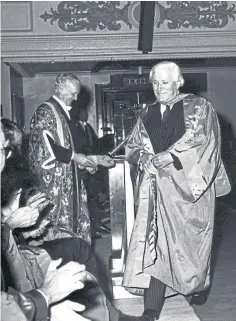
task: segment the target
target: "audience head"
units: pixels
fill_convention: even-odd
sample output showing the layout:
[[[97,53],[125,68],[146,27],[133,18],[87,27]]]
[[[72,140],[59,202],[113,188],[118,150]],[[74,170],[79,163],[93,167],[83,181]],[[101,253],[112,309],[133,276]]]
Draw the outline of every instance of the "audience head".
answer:
[[[0,124],[0,147],[1,151],[0,160],[1,164],[0,162],[1,173],[3,169],[5,165],[6,154],[5,156],[6,151],[6,147],[8,143],[5,138],[4,132],[3,132],[2,128],[2,124]]]
[[[6,150],[6,158],[9,158],[13,152],[16,152],[17,154],[21,154],[21,149],[23,136],[23,132],[18,125],[14,122],[8,119],[4,118],[1,119],[2,129],[4,133],[5,137],[5,138],[8,142],[8,144],[5,150]]]
[[[73,101],[73,100],[77,100],[77,96],[80,92],[81,88],[81,84],[79,79],[78,79],[76,75],[68,73],[64,73],[59,75],[58,75],[55,81],[55,95],[68,106],[70,106]]]
[[[35,177],[31,172],[30,176],[28,170],[28,165],[27,152],[22,145],[23,137],[23,132],[19,126],[14,122],[8,119],[4,118],[1,121],[1,160],[4,159],[1,162],[1,184],[2,188],[1,193],[1,197],[2,205],[6,204],[13,193],[21,188],[25,189],[21,196],[22,203],[24,203],[25,195],[30,191],[36,191],[37,181]],[[21,148],[23,148],[23,153],[21,152]],[[4,137],[5,146],[3,142]]]
[[[181,73],[179,66],[173,62],[164,61],[155,65],[151,70],[149,77],[150,81],[152,84],[154,93],[158,102],[166,104],[171,102],[179,93],[179,88],[184,85],[184,80]]]
[[[88,120],[88,113],[86,109],[84,108],[79,108],[77,114],[78,112],[78,119],[82,122],[87,122]]]

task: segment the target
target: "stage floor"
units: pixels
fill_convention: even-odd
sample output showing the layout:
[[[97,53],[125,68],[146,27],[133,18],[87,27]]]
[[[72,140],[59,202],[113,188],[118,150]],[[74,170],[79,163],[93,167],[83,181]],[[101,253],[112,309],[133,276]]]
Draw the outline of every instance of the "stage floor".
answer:
[[[232,209],[228,210],[223,208],[220,214],[221,215],[217,222],[216,238],[214,243],[213,254],[214,268],[213,283],[208,300],[205,305],[190,307],[185,298],[179,295],[166,300],[160,320],[161,321],[193,321],[197,320],[206,321],[236,321],[236,257],[235,253],[236,241],[236,210]],[[140,315],[143,309],[142,298],[132,298],[130,299],[124,299],[114,300],[114,305],[123,312],[132,315]],[[96,240],[95,248],[102,263],[108,272],[109,257],[111,254],[111,237],[108,235],[101,239]]]

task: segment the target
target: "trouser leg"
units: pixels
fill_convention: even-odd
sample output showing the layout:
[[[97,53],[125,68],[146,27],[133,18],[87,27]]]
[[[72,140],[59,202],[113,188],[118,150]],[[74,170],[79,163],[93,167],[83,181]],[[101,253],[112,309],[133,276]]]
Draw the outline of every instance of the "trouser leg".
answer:
[[[97,277],[97,264],[95,256],[93,251],[90,245],[85,241],[79,238],[62,238],[54,240],[45,242],[40,246],[46,250],[53,260],[57,259],[62,258],[62,265],[63,265],[71,261],[74,261],[85,265],[87,270]]]
[[[62,238],[54,240],[45,242],[40,246],[46,250],[53,260],[57,259],[62,258],[62,265],[63,265],[71,261],[77,262],[86,266],[86,270],[93,274],[97,279],[101,287],[106,294],[109,294],[108,282],[107,277],[104,272],[105,268],[101,264],[93,250],[89,244],[85,241],[79,238]]]
[[[164,283],[157,279],[153,277],[151,277],[149,288],[144,290],[144,310],[152,310],[157,312],[157,314],[160,314],[164,304],[165,296],[166,285]]]

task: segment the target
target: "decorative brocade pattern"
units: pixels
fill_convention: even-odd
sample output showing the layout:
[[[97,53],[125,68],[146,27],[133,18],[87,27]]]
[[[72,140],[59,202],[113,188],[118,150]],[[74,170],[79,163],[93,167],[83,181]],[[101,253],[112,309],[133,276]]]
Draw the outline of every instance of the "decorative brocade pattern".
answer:
[[[90,243],[90,221],[87,206],[86,191],[82,182],[79,192],[74,185],[73,170],[74,163],[65,164],[54,161],[54,167],[49,169],[43,169],[42,165],[45,160],[49,159],[51,155],[44,140],[43,131],[46,130],[50,132],[54,138],[56,143],[60,144],[57,126],[57,121],[54,113],[48,105],[44,104],[38,107],[31,120],[30,129],[29,161],[32,174],[36,176],[41,191],[46,193],[46,195],[51,201],[53,206],[49,214],[49,218],[55,224],[55,233],[58,234],[57,227],[62,227],[75,232],[83,239]],[[62,124],[65,148],[71,148],[69,129],[64,116],[59,110],[57,110],[59,118]],[[74,219],[73,197],[77,197],[79,209],[81,210],[76,215],[78,223],[77,231],[75,229],[77,225]]]
[[[134,27],[139,29],[140,19],[140,2],[126,1],[125,5],[119,1],[61,1],[58,5],[56,10],[51,8],[50,12],[45,11],[40,17],[46,22],[49,20],[52,25],[57,22],[60,29],[66,32],[79,32],[83,30],[102,31],[100,30],[118,31],[124,26],[128,26],[130,30]],[[234,4],[231,5],[229,1],[169,1],[165,2],[161,1],[155,1],[155,12],[154,25],[158,28],[165,23],[168,29],[192,28],[221,29],[227,26],[230,21],[235,21],[236,10]]]

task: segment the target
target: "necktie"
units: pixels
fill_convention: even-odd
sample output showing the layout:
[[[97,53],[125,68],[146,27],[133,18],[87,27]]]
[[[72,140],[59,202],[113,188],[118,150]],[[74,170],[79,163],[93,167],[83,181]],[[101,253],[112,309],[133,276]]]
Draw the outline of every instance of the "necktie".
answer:
[[[170,115],[170,106],[166,105],[166,108],[163,114],[162,118],[162,122],[165,123],[168,119]]]

